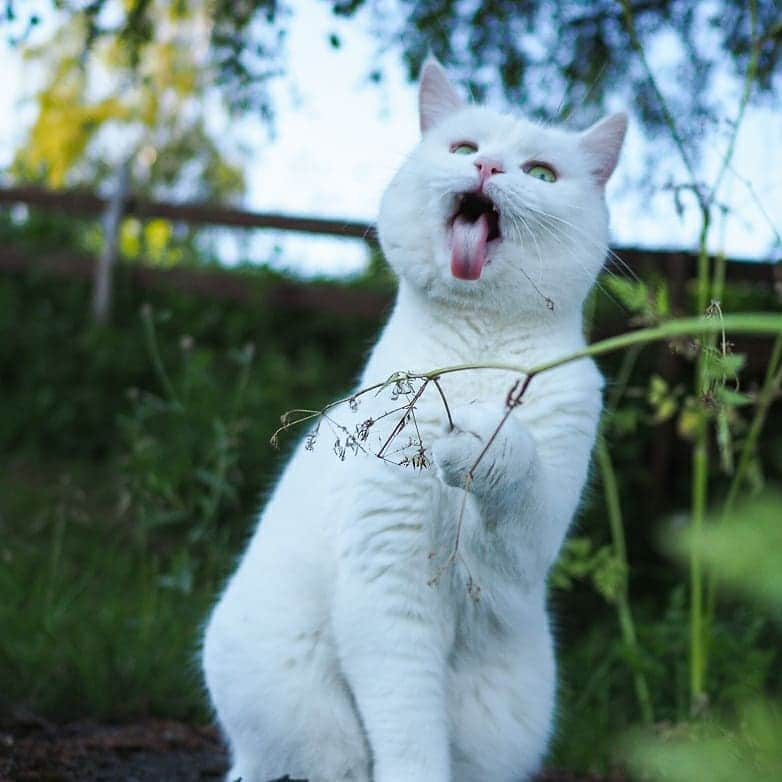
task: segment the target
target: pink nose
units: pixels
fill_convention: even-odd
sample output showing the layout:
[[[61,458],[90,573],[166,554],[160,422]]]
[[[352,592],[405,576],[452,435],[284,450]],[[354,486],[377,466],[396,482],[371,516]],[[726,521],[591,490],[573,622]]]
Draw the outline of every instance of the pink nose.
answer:
[[[478,170],[480,179],[479,184],[479,188],[482,188],[486,180],[492,175],[505,172],[501,162],[495,159],[485,158],[480,158],[474,162],[474,164]]]

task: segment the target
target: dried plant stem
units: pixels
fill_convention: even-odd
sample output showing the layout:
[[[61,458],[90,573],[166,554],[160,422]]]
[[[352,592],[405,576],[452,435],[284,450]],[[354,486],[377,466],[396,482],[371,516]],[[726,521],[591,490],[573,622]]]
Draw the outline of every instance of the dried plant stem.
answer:
[[[454,424],[449,406],[445,395],[439,381],[439,377],[433,377],[432,381],[439,393],[448,419],[449,427],[449,431],[454,429]]]
[[[440,567],[430,583],[436,582],[444,570],[456,561],[458,554],[466,507],[467,496],[475,476],[475,471],[509,417],[514,408],[521,404],[525,393],[532,379],[536,375],[535,371],[530,371],[523,380],[517,381],[511,389],[507,397],[505,412],[479,454],[467,472],[462,488],[464,492],[456,524],[453,547],[445,563]],[[472,576],[469,580],[472,586]]]
[[[515,407],[521,404],[524,395],[532,379],[538,373],[534,370],[530,370],[522,382],[517,381],[508,395],[505,411],[497,426],[470,468],[467,475],[467,480],[471,481],[474,480],[476,469],[493,443]]]
[[[371,392],[382,390],[398,379],[427,381],[432,382],[443,375],[465,371],[496,370],[515,373],[530,378],[580,359],[601,356],[620,350],[664,340],[672,340],[679,337],[718,333],[724,330],[730,332],[772,336],[782,333],[782,314],[768,313],[727,314],[720,321],[700,317],[674,319],[658,326],[638,330],[600,341],[579,350],[528,368],[506,363],[471,363],[441,367],[425,372],[397,372],[387,380],[370,385],[348,396],[330,403],[319,410],[292,410],[282,416],[283,424],[275,431],[275,436],[297,425],[316,418],[336,407],[347,403]],[[303,413],[299,418],[288,420],[294,413]]]
[[[472,481],[472,477],[468,474],[464,481],[463,490],[459,511],[455,528],[453,545],[446,560],[437,569],[435,573],[428,582],[429,586],[433,586],[437,583],[444,572],[455,563],[459,555],[459,553],[463,523],[469,491]],[[470,574],[470,582],[472,582],[472,578]]]
[[[387,448],[393,440],[402,430],[405,426],[409,418],[413,413],[414,406],[426,389],[431,381],[428,377],[424,381],[407,404],[401,417],[376,455],[382,458]]]
[[[392,441],[402,430],[413,414],[412,410],[430,383],[437,388],[451,424],[453,424],[445,396],[439,382],[442,375],[474,370],[500,370],[521,375],[507,395],[505,411],[497,426],[468,471],[463,486],[464,492],[454,535],[454,545],[444,565],[440,567],[430,583],[436,582],[444,570],[457,560],[468,493],[477,467],[496,438],[515,407],[521,404],[530,384],[535,376],[580,359],[602,355],[628,348],[639,349],[648,343],[687,335],[712,334],[726,330],[738,333],[746,333],[782,335],[782,315],[763,313],[749,313],[725,316],[719,320],[703,318],[686,318],[673,320],[656,327],[642,329],[598,342],[577,351],[528,368],[508,364],[480,363],[448,366],[425,372],[397,372],[385,381],[373,384],[347,397],[327,405],[320,410],[294,410],[282,416],[283,422],[271,439],[274,443],[280,433],[298,424],[321,417],[338,405],[353,402],[363,395],[383,389],[394,383],[416,380],[424,381],[402,408],[403,414],[377,454],[381,458]],[[624,539],[619,516],[619,528],[611,527],[616,543],[624,557]],[[621,619],[627,632],[633,625],[628,606]],[[470,578],[470,593],[474,596],[479,591]],[[294,413],[302,414],[290,421]],[[629,637],[635,639],[634,628]]]

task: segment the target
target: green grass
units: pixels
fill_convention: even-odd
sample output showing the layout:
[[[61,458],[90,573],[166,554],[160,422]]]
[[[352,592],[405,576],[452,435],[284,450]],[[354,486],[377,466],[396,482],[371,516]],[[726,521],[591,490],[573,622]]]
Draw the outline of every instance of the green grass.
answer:
[[[207,719],[208,712],[198,672],[197,657],[199,628],[231,558],[223,551],[213,559],[212,567],[190,585],[166,578],[170,565],[154,548],[143,544],[129,525],[119,525],[110,512],[114,484],[109,470],[35,471],[17,468],[5,472],[0,488],[3,536],[0,546],[0,594],[0,691],[6,701],[52,717],[130,718],[150,714],[197,720]]]

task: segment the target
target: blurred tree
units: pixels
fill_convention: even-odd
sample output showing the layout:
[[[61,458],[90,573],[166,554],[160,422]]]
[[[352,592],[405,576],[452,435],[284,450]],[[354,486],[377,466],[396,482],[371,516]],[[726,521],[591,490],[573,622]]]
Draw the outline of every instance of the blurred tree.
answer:
[[[212,66],[209,55],[209,2],[124,2],[125,13],[113,35],[95,32],[101,4],[93,2],[78,11],[63,3],[66,12],[54,18],[54,33],[42,44],[24,47],[24,56],[31,65],[43,66],[46,76],[43,86],[36,95],[37,115],[13,162],[12,173],[19,179],[44,182],[54,188],[69,185],[96,185],[113,178],[118,167],[131,160],[134,191],[161,196],[169,195],[221,200],[242,193],[244,185],[241,169],[226,160],[210,130],[205,116],[217,98],[212,88]],[[114,15],[123,8],[115,4]]]
[[[548,120],[569,115],[574,108],[597,114],[612,93],[630,97],[647,129],[653,132],[665,125],[660,105],[635,53],[633,29],[645,51],[653,51],[678,89],[669,99],[683,139],[694,147],[703,139],[704,123],[720,117],[719,95],[726,95],[725,78],[738,80],[745,71],[752,45],[750,6],[742,0],[715,0],[706,4],[684,0],[488,0],[480,3],[461,0],[397,0],[393,6],[359,0],[328,0],[336,16],[351,17],[362,11],[370,13],[382,45],[400,46],[410,75],[414,77],[428,51],[436,55],[480,98],[500,74],[507,98],[524,106],[526,112]],[[210,58],[229,105],[239,111],[253,109],[270,118],[272,110],[268,81],[281,72],[289,6],[280,0],[179,0],[167,4],[173,14],[187,15],[208,6]],[[83,47],[88,50],[104,37],[119,38],[126,43],[131,63],[143,64],[145,48],[156,39],[161,5],[153,0],[125,0],[123,14],[109,25],[105,11],[116,4],[115,0],[50,0],[54,6],[83,19]],[[755,27],[761,46],[755,81],[755,99],[774,99],[780,92],[780,54],[782,50],[782,7],[779,0],[757,0]],[[23,14],[21,0],[6,0],[6,17]],[[16,20],[22,30],[29,28],[37,17]],[[382,80],[382,71],[370,65],[370,77]],[[338,48],[341,39],[333,32],[328,39]]]

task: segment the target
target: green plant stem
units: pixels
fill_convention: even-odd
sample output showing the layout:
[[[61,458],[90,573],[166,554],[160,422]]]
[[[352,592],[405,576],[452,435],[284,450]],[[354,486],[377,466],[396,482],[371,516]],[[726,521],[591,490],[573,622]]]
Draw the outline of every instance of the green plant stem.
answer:
[[[710,420],[703,409],[696,436],[692,457],[693,471],[692,500],[691,510],[694,545],[690,548],[691,616],[691,710],[697,713],[705,702],[711,632],[714,609],[715,591],[704,578],[701,538],[708,501]],[[757,0],[750,0],[750,14],[752,49],[744,80],[742,94],[730,137],[717,175],[706,199],[701,204],[702,223],[699,240],[698,265],[698,314],[704,313],[710,299],[718,303],[723,295],[725,276],[725,255],[717,257],[712,273],[707,243],[711,222],[711,211],[723,178],[732,160],[739,131],[752,90],[759,56],[759,44],[756,34]],[[702,347],[696,366],[695,391],[696,399],[706,392],[706,352]],[[711,334],[704,337],[705,348],[712,348],[717,335]]]
[[[600,436],[597,445],[597,457],[601,475],[615,558],[622,564],[622,578],[615,600],[620,629],[624,643],[632,651],[634,660],[641,658],[634,621],[629,601],[628,578],[629,568],[627,557],[622,515],[617,480],[605,438]],[[644,724],[651,725],[654,721],[654,713],[648,685],[643,671],[633,664],[632,671],[635,690]]]
[[[607,398],[604,413],[604,417],[609,417],[613,415],[626,389],[639,355],[644,345],[637,345],[628,349],[625,354],[621,365]]]
[[[500,370],[514,372],[524,375],[536,375],[583,358],[600,356],[638,345],[685,336],[693,336],[722,332],[723,326],[727,332],[763,335],[774,335],[782,333],[782,315],[770,313],[744,313],[727,315],[720,321],[698,317],[674,319],[658,326],[641,329],[597,342],[572,353],[529,367],[500,363],[472,363],[448,366],[420,373],[409,373],[410,376],[432,379],[439,375],[468,370]],[[373,390],[384,385],[380,383],[373,385]]]
[[[782,388],[782,333],[775,340],[762,386],[758,396],[754,414],[740,453],[737,464],[719,518],[720,523],[729,517],[746,479],[746,475],[752,458],[756,452],[758,440],[765,423],[769,409]],[[713,621],[716,605],[716,581],[714,573],[709,573],[707,584],[707,619],[709,624]]]
[[[203,516],[203,522],[209,527],[215,523],[222,498],[225,492],[226,478],[228,467],[228,459],[225,453],[229,447],[229,437],[222,421],[217,419],[213,421],[213,427],[215,439],[215,464],[212,475],[213,479],[210,486],[210,491],[206,501]]]
[[[740,454],[738,462],[725,502],[721,518],[725,518],[732,510],[739,491],[743,485],[750,461],[756,450],[758,439],[764,425],[768,411],[782,385],[782,335],[778,335],[774,343],[763,384],[759,393],[754,416]]]
[[[617,480],[605,435],[601,432],[597,445],[597,458],[601,476],[613,547],[615,556],[622,566],[623,576],[616,602],[617,616],[624,644],[633,652],[633,656],[637,661],[641,656],[641,651],[638,643],[629,595],[629,563],[627,556],[622,513]],[[602,422],[609,424],[629,381],[643,345],[635,345],[625,352],[620,368],[607,399]],[[637,666],[631,665],[634,687],[642,718],[645,724],[654,724],[654,713],[648,685],[645,675]]]
[[[690,562],[690,688],[692,712],[697,714],[704,704],[707,657],[706,652],[707,640],[704,631],[704,595],[703,568],[700,551],[697,542],[702,532],[708,498],[708,425],[704,413],[700,421],[693,453],[692,504],[692,523],[695,542]],[[595,356],[629,347],[685,334],[717,334],[724,330],[735,332],[778,333],[782,323],[782,316],[762,313],[747,315],[730,315],[719,319],[689,318],[671,321],[660,326],[622,335],[596,343],[577,352],[539,365],[525,371],[515,367],[531,380],[535,375],[586,356]],[[441,368],[424,376],[438,376],[454,371],[480,368],[515,369],[507,365],[462,365],[457,367]],[[705,360],[701,351],[696,378],[696,392],[700,397],[705,371]],[[707,259],[701,268],[705,270],[707,283],[704,289],[708,296],[708,257],[706,253],[706,230],[701,235],[701,255]]]
[[[182,409],[182,405],[177,395],[165,369],[160,353],[151,308],[146,304],[142,309],[141,315],[144,328],[144,332],[149,353],[152,360],[155,371],[168,398],[178,409]]]
[[[701,406],[692,454],[691,521],[694,544],[690,549],[689,560],[690,582],[690,697],[692,714],[699,712],[704,702],[707,664],[703,593],[704,588],[702,554],[701,547],[698,543],[702,535],[708,498],[709,462],[709,423],[705,409]],[[707,243],[710,224],[710,212],[706,206],[702,210],[702,223],[699,240],[697,283],[697,312],[702,315],[707,309],[710,286],[710,262]],[[696,401],[701,399],[706,389],[706,351],[702,345],[696,362],[695,385],[694,392]],[[705,336],[707,346],[713,344],[714,332]]]
[[[520,374],[530,379],[539,374],[580,359],[608,354],[620,350],[668,339],[727,331],[760,335],[773,335],[782,334],[782,315],[766,313],[745,313],[724,316],[721,320],[698,318],[682,318],[669,321],[659,326],[639,330],[603,340],[576,351],[531,367],[500,363],[469,363],[447,366],[421,372],[396,372],[389,379],[368,386],[349,396],[333,401],[319,410],[299,409],[289,411],[282,416],[283,423],[272,437],[273,444],[280,433],[298,424],[315,419],[332,409],[373,391],[378,392],[399,378],[433,381],[442,375],[471,370],[496,370]],[[293,413],[300,415],[293,420],[289,420]]]
[[[750,97],[759,58],[761,44],[756,35],[757,13],[756,0],[750,0],[751,36],[753,43],[738,111],[730,138],[713,185],[708,191],[699,185],[694,167],[666,100],[659,87],[648,61],[637,31],[631,0],[621,0],[625,24],[631,43],[639,58],[660,106],[665,121],[690,179],[689,186],[696,198],[701,215],[701,225],[697,269],[697,313],[704,314],[708,303],[711,285],[712,298],[718,290],[721,294],[724,269],[717,265],[714,281],[710,279],[710,261],[707,241],[711,223],[711,211],[719,188],[733,156],[739,129]],[[702,409],[692,454],[693,476],[691,503],[691,520],[695,542],[690,555],[690,611],[691,629],[690,672],[691,706],[693,711],[698,711],[703,703],[707,671],[706,638],[703,611],[703,572],[700,549],[696,542],[702,533],[708,498],[709,463],[708,453],[710,427],[706,412]],[[695,395],[698,400],[705,390],[706,370],[705,352],[702,348],[697,360],[695,378]],[[706,345],[711,346],[714,337],[709,336]]]
[[[726,271],[726,257],[723,250],[716,255],[714,264],[712,286],[711,299],[720,303],[723,296],[725,283]]]
[[[700,711],[704,699],[706,667],[703,602],[703,568],[700,541],[703,531],[708,489],[708,426],[704,415],[701,415],[693,451],[693,468],[691,502],[691,521],[693,545],[690,549],[690,682],[691,710],[695,713]]]

